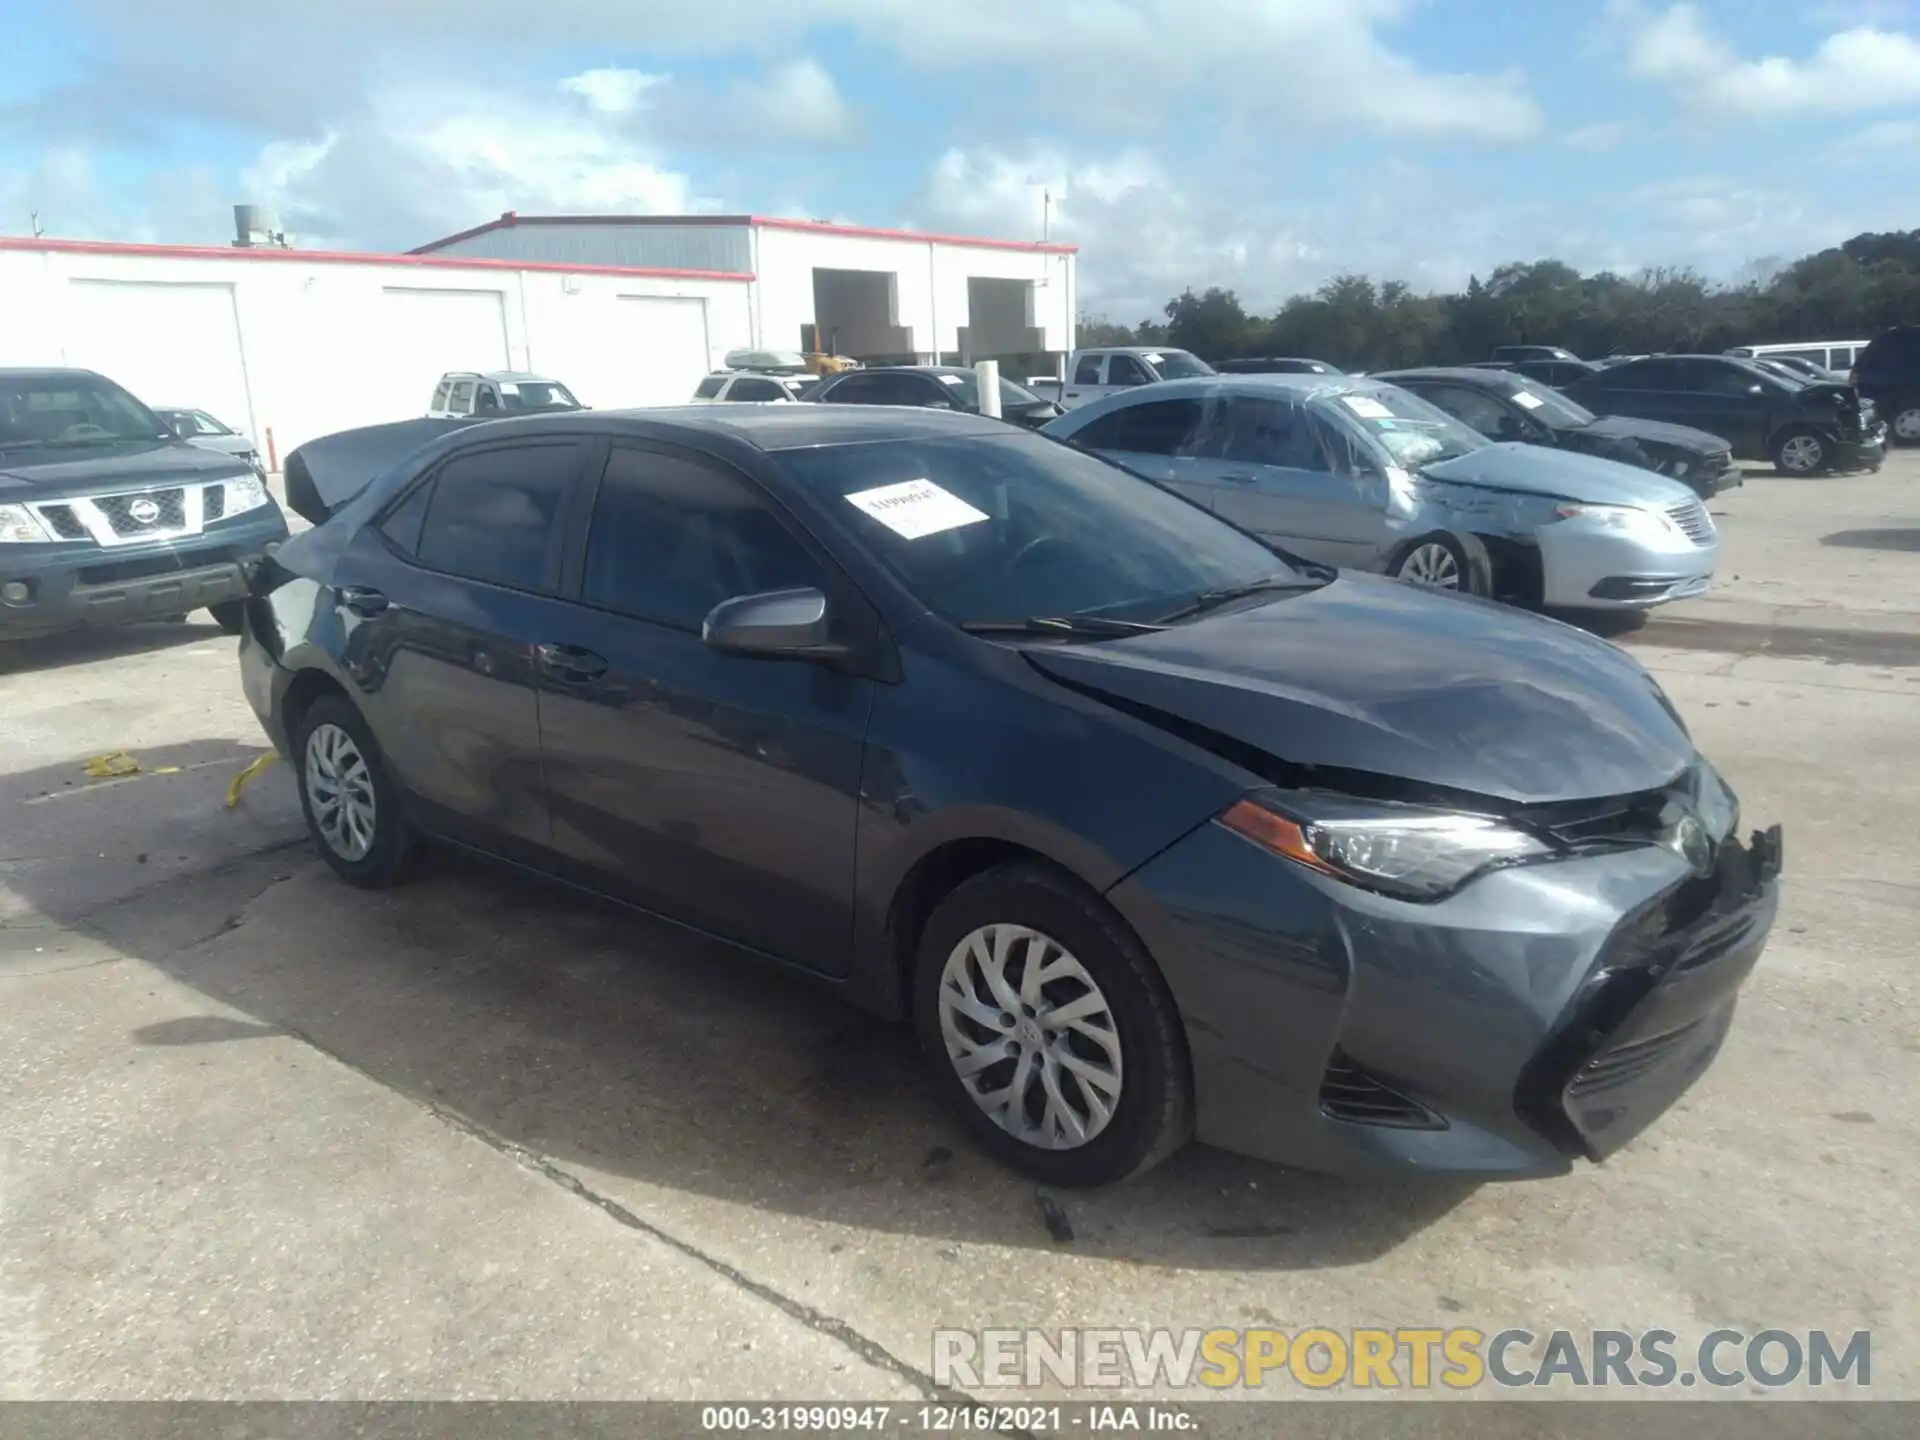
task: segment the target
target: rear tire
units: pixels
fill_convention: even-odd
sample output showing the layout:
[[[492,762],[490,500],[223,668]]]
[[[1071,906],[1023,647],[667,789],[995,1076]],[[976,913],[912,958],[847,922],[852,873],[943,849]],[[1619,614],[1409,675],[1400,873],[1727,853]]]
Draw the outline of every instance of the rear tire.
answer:
[[[1163,979],[1144,947],[1105,902],[1070,878],[1039,864],[1015,861],[962,882],[935,910],[922,933],[916,957],[913,1002],[917,1032],[937,1089],[981,1145],[1010,1166],[1050,1186],[1087,1187],[1112,1184],[1147,1170],[1179,1149],[1192,1131],[1191,1084],[1184,1029]]]
[[[1388,575],[1425,587],[1487,598],[1493,594],[1493,570],[1489,552],[1477,536],[1435,532],[1408,543],[1389,567]]]
[[[1910,445],[1920,444],[1920,403],[1907,403],[1895,409],[1889,421],[1889,430],[1893,439],[1900,443]]]
[[[363,889],[387,889],[404,880],[417,843],[402,814],[398,795],[373,736],[362,716],[344,696],[329,693],[316,699],[300,717],[291,750],[303,814],[322,859],[347,883]]]
[[[241,631],[243,623],[245,602],[237,600],[216,604],[208,607],[209,613],[222,631],[231,635],[238,635]]]
[[[1784,432],[1774,440],[1772,457],[1777,473],[1799,477],[1821,474],[1832,467],[1835,449],[1825,437],[1810,429],[1799,427]]]

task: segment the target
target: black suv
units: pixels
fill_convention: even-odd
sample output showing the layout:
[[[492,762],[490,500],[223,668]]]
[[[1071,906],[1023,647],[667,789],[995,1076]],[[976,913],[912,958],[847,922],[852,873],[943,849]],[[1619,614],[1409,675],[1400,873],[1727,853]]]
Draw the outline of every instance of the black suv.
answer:
[[[1737,458],[1771,459],[1780,473],[1803,476],[1837,470],[1878,470],[1884,459],[1886,428],[1852,385],[1813,382],[1801,383],[1745,359],[1714,355],[1657,355],[1615,364],[1563,388],[1566,396],[1599,415],[1626,416],[1690,426],[1728,439]]]
[[[1883,332],[1857,356],[1851,380],[1862,396],[1872,401],[1881,415],[1886,418],[1893,438],[1905,444],[1920,444],[1920,325],[1895,326]]]
[[[90,370],[0,370],[0,641],[99,624],[181,616],[205,606],[224,629],[237,634],[252,569],[289,534],[284,517],[264,483],[244,459],[184,443],[156,414],[119,386]]]

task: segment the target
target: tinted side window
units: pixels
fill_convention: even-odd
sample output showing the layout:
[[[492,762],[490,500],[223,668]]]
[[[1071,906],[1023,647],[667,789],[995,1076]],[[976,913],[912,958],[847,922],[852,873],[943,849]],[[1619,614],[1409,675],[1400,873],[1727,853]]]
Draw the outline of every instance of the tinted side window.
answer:
[[[415,486],[398,505],[391,509],[380,523],[379,528],[389,541],[403,553],[411,556],[417,553],[423,523],[431,498],[434,482],[430,479]]]
[[[559,522],[566,493],[575,473],[582,447],[571,443],[492,447],[458,456],[439,469],[416,550],[420,563],[436,570],[511,588],[536,591],[556,589]]]
[[[718,395],[725,383],[725,378],[710,376],[700,382],[696,389],[695,399],[711,399]]]
[[[1076,366],[1073,377],[1073,383],[1077,385],[1096,385],[1100,383],[1100,358],[1097,354],[1081,357]]]
[[[1683,368],[1678,361],[1662,359],[1651,359],[1619,365],[1602,373],[1608,389],[1677,391],[1685,388]]]
[[[1756,374],[1737,364],[1724,364],[1702,360],[1687,362],[1684,388],[1691,392],[1709,394],[1723,397],[1748,396],[1755,384],[1763,383]]]
[[[1079,448],[1145,454],[1172,455],[1190,452],[1198,443],[1205,409],[1199,400],[1182,399],[1125,406],[1095,420],[1080,430],[1072,438]]]
[[[833,385],[822,398],[833,403],[879,403],[877,383],[881,377],[871,374],[848,376]]]
[[[1114,354],[1109,357],[1107,377],[1107,383],[1111,385],[1144,385],[1152,382],[1153,378],[1143,363],[1132,355]]]
[[[1235,396],[1227,404],[1220,454],[1227,461],[1311,471],[1329,471],[1329,462],[1321,454],[1306,415],[1287,402]]]
[[[1501,438],[1503,423],[1511,423],[1512,418],[1500,402],[1486,393],[1463,386],[1426,386],[1415,392],[1481,434],[1493,438]]]
[[[490,384],[479,388],[476,399],[475,413],[480,414],[496,414],[501,412],[501,402],[497,392]]]
[[[873,376],[875,397],[871,403],[894,405],[928,406],[937,402],[940,392],[933,381],[924,376],[896,373]]]
[[[793,587],[827,585],[824,569],[776,513],[755,485],[730,468],[617,446],[608,459],[592,516],[582,593],[586,602],[626,615],[696,632],[715,605],[735,596]]]

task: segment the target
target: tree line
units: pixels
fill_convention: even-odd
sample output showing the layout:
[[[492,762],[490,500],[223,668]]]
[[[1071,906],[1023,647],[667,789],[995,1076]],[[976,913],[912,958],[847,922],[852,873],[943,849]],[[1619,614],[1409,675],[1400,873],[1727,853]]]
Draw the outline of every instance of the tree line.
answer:
[[[1588,359],[1618,354],[1717,352],[1736,345],[1832,339],[1869,339],[1893,323],[1920,323],[1920,229],[1882,234],[1866,233],[1787,265],[1757,264],[1737,283],[1715,283],[1686,268],[1655,268],[1628,277],[1609,272],[1586,275],[1555,259],[1504,264],[1457,294],[1416,294],[1405,283],[1340,274],[1313,293],[1290,297],[1271,317],[1248,313],[1234,290],[1212,287],[1197,295],[1191,288],[1164,305],[1164,318],[1129,327],[1098,316],[1080,317],[1080,345],[1146,344],[1185,349],[1209,361],[1252,356],[1310,356],[1356,371],[1487,359],[1497,344],[1559,344]]]

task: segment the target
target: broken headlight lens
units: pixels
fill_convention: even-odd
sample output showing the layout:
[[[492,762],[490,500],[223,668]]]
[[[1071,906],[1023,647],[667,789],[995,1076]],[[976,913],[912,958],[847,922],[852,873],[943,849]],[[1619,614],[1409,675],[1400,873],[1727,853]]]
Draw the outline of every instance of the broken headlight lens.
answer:
[[[1725,841],[1739,825],[1739,800],[1726,781],[1703,756],[1697,759],[1695,782],[1695,808],[1701,822],[1716,843]]]
[[[16,504],[0,504],[0,543],[45,543],[53,538],[45,529],[36,515],[24,505]]]
[[[1401,804],[1306,794],[1241,799],[1221,815],[1221,824],[1284,858],[1358,886],[1402,899],[1425,901],[1443,898],[1490,868],[1553,854],[1552,847],[1538,837],[1491,817]]]

